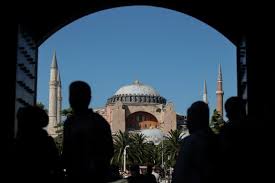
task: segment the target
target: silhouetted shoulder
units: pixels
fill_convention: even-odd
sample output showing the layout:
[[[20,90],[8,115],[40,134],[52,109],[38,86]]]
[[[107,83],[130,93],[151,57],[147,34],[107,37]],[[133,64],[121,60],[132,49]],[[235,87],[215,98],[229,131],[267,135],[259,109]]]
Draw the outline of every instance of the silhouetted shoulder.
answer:
[[[106,125],[110,126],[109,125],[109,124],[104,117],[103,117],[99,114],[94,112],[93,114],[94,118],[98,120],[99,121],[100,121]]]
[[[69,116],[68,116],[64,122],[64,126],[66,126],[70,124],[70,122],[71,124],[73,120],[73,116],[71,115]]]
[[[106,121],[105,118],[104,118],[99,114],[95,112],[93,112],[93,116],[99,120],[103,120]]]

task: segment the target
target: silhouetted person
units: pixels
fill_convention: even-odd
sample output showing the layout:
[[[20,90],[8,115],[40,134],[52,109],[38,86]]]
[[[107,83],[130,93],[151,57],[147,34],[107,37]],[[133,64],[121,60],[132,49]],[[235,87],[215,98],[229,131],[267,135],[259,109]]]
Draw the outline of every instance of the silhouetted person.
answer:
[[[217,151],[216,151],[218,143],[215,135],[209,127],[209,109],[207,104],[201,101],[198,101],[193,103],[187,111],[187,126],[189,130],[190,135],[184,138],[177,160],[175,168],[173,175],[173,182],[176,183],[213,183],[216,177],[217,172],[216,171],[217,167],[215,158],[218,158]]]
[[[221,130],[219,135],[220,137],[221,153],[223,157],[222,163],[222,169],[224,170],[222,176],[224,178],[223,182],[230,182],[238,180],[241,181],[246,181],[246,176],[252,176],[250,175],[245,175],[244,172],[248,170],[249,161],[247,157],[252,153],[248,149],[249,145],[249,141],[247,139],[246,127],[248,127],[246,114],[244,101],[240,97],[234,96],[228,99],[225,103],[225,110],[228,121]],[[253,161],[253,159],[250,160]]]
[[[156,183],[157,181],[156,182],[156,177],[152,174],[153,168],[150,164],[149,166],[148,164],[145,176],[145,182],[148,183]]]
[[[110,168],[110,172],[109,170],[110,175],[108,181],[108,182],[115,181],[121,179],[122,179],[122,177],[119,172],[119,167],[115,165],[111,165]]]
[[[140,170],[139,165],[135,164],[134,164],[130,166],[130,174],[132,175],[127,178],[128,179],[128,183],[142,183],[146,182],[146,180],[144,175],[140,174]]]
[[[126,183],[128,182],[127,179],[122,179],[124,178],[120,175],[119,171],[119,167],[115,165],[111,165],[110,168],[110,175],[108,179],[108,183]]]
[[[69,89],[69,100],[72,111],[72,115],[67,118],[64,124],[64,130],[63,153],[64,163],[69,182],[106,182],[109,174],[110,162],[114,152],[111,132],[109,123],[102,117],[91,109],[88,108],[91,98],[91,90],[89,85],[82,81],[75,81],[70,84]]]
[[[224,148],[228,148],[226,146],[229,148],[237,142],[244,132],[242,129],[246,123],[247,120],[245,108],[245,104],[243,100],[239,97],[235,96],[234,97],[230,97],[225,103],[225,109],[228,120],[227,122],[221,130],[221,131],[220,135],[223,141]]]
[[[155,167],[153,167],[153,169],[152,173],[155,177],[157,183],[161,182],[160,181],[160,173],[159,168]]]
[[[53,139],[43,128],[48,125],[48,116],[46,112],[42,109],[38,107],[34,106],[27,106],[19,109],[17,114],[18,124],[18,131],[16,139],[16,144],[15,146],[16,150],[15,155],[16,163],[14,166],[16,170],[14,177],[22,182],[42,182],[61,181],[61,168],[59,155],[58,150]]]

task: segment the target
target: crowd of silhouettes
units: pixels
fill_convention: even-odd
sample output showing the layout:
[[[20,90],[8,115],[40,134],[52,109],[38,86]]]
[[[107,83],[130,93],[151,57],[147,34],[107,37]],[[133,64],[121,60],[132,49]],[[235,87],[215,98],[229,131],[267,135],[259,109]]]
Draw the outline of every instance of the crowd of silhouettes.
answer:
[[[111,165],[110,168],[110,174],[108,178],[108,182],[117,183],[122,183],[127,182],[120,173],[119,168],[119,166],[115,165]]]
[[[221,129],[219,134],[214,134],[212,130],[209,127],[209,105],[201,101],[194,102],[187,111],[187,125],[190,135],[183,140],[183,143],[178,157],[173,175],[173,183],[178,183],[182,182],[187,183],[210,183],[221,182],[226,183],[239,182],[247,182],[249,175],[243,172],[247,172],[249,159],[247,155],[251,147],[249,147],[248,134],[245,133],[245,129],[248,124],[244,100],[236,96],[232,96],[225,103],[225,110],[228,120]]]
[[[146,174],[141,174],[139,165],[135,164],[131,165],[130,170],[130,175],[127,179],[123,179],[119,172],[119,167],[114,165],[110,165],[110,161],[114,154],[113,141],[110,126],[106,120],[101,116],[93,111],[89,106],[92,96],[91,88],[86,82],[80,81],[75,81],[70,84],[69,89],[69,102],[72,109],[72,115],[68,116],[64,123],[63,138],[63,151],[60,157],[53,138],[50,136],[44,128],[49,124],[49,118],[46,111],[36,106],[29,106],[20,108],[17,113],[18,127],[18,132],[14,144],[15,170],[16,178],[20,178],[21,182],[64,182],[68,183],[85,182],[98,182],[96,183],[113,182],[122,180],[132,183],[154,183],[159,182],[159,174],[153,171],[153,166],[148,165]],[[202,101],[195,102],[187,109],[187,125],[190,135],[184,138],[177,159],[172,178],[172,183],[210,183],[221,182],[230,183],[239,180],[245,181],[246,174],[243,174],[242,171],[250,160],[246,156],[248,145],[246,135],[244,132],[248,121],[247,120],[244,101],[239,97],[230,97],[225,103],[225,110],[228,121],[222,128],[219,134],[214,134],[209,125],[209,105]]]
[[[154,175],[152,173],[152,166],[150,165],[147,166],[147,169],[145,174],[141,174],[140,168],[138,164],[134,164],[130,166],[130,176],[127,178],[128,182],[129,183],[156,183],[156,179]]]

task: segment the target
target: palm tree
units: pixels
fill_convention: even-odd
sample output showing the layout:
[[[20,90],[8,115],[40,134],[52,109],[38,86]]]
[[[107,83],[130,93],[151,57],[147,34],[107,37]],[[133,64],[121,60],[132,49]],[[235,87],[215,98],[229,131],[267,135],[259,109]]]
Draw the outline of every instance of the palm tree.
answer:
[[[183,136],[186,134],[182,132],[182,130],[175,129],[177,130],[173,130],[169,131],[169,134],[165,137],[164,144],[164,153],[165,159],[164,157],[167,166],[171,166],[172,167],[175,165],[176,161],[180,148],[181,144],[183,140]]]
[[[114,147],[114,155],[111,161],[111,163],[119,166],[122,166],[123,158],[123,152],[125,147],[130,144],[130,138],[128,133],[126,132],[118,131],[120,132],[116,133],[113,137]]]
[[[128,158],[131,164],[143,164],[146,162],[148,153],[146,147],[146,143],[145,141],[146,139],[144,135],[139,133],[132,133],[130,136],[130,148],[128,148],[128,154],[129,158]]]
[[[114,155],[111,161],[112,164],[115,164],[119,166],[122,166],[123,160],[123,153],[126,146],[129,145],[129,148],[127,148],[127,164],[129,165],[134,164],[145,165],[149,163],[154,163],[155,159],[156,150],[156,146],[154,144],[146,142],[146,138],[143,134],[137,133],[133,133],[123,132],[119,131],[118,133],[113,136],[114,146]]]
[[[146,158],[145,163],[160,166],[162,162],[160,161],[162,160],[161,157],[162,148],[161,144],[157,145],[156,145],[152,142],[144,144],[146,145]]]

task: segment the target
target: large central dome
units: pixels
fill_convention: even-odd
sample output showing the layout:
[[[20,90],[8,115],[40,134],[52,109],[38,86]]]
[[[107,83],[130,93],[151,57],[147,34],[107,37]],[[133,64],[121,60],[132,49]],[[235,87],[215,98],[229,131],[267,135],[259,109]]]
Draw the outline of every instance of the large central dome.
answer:
[[[166,104],[166,99],[159,95],[159,93],[152,87],[148,85],[145,85],[136,80],[132,84],[128,85],[126,85],[117,90],[115,94],[110,98],[107,100],[107,104],[113,104],[119,101],[123,102],[124,104],[128,103],[129,104],[139,104],[137,105],[144,104]]]
[[[116,95],[147,95],[156,96],[160,96],[158,92],[152,87],[148,85],[145,85],[141,83],[137,80],[132,83],[134,84],[124,86],[119,89],[115,94]]]

